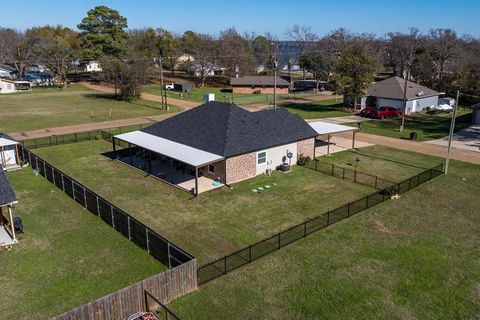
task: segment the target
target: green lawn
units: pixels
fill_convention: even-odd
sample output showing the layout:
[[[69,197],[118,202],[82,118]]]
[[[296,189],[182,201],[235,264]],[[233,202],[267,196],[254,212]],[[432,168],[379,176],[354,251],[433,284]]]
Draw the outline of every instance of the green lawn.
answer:
[[[197,102],[203,102],[205,93],[211,93],[215,94],[215,100],[223,102],[231,102],[233,98],[233,103],[240,105],[245,105],[262,103],[269,104],[273,103],[273,95],[267,94],[232,94],[230,88],[224,88],[206,87],[204,88],[195,88],[189,93],[182,94],[174,91],[167,91],[169,97]],[[160,85],[156,84],[152,84],[144,86],[144,92],[160,95]],[[308,97],[308,94],[289,94],[285,95],[277,95],[277,100],[279,101],[287,99],[296,98]]]
[[[162,110],[159,103],[141,100],[137,100],[131,103],[114,99],[113,95],[90,90],[77,85],[73,85],[63,90],[56,88],[35,89],[30,93],[20,93],[0,96],[0,132],[16,132],[70,125],[114,120],[161,114],[167,112]],[[170,112],[179,111],[177,107],[171,105]]]
[[[309,103],[292,104],[285,106],[290,112],[296,114],[300,115],[303,119],[312,119],[332,117],[338,117],[351,115],[351,113],[346,111],[341,110],[343,103],[340,98],[337,100],[333,99]]]
[[[331,163],[351,170],[355,170],[377,176],[395,182],[400,182],[420,173],[427,168],[431,168],[442,163],[442,159],[436,157],[432,157],[417,153],[407,152],[401,152],[397,149],[388,147],[375,145],[370,147],[360,148],[356,151],[349,150],[336,153],[329,156],[322,156],[317,158],[322,162]],[[315,166],[313,160],[309,165]]]
[[[363,122],[362,131],[368,133],[402,139],[410,139],[410,133],[415,131],[417,134],[417,141],[423,141],[437,139],[448,135],[451,121],[451,114],[445,113],[434,115],[429,115],[424,112],[412,114],[406,117],[405,127],[403,132],[399,131],[401,120],[375,120]],[[469,108],[461,108],[457,114],[456,125],[455,127],[456,131],[466,128],[472,124],[472,110]]]
[[[447,319],[476,319],[480,313],[480,218],[478,207],[478,195],[480,191],[480,166],[452,161],[448,176],[441,176],[405,194],[398,200],[383,203],[293,244],[201,287],[200,291],[174,301],[168,306],[182,319]]]
[[[86,210],[41,176],[35,176],[31,169],[26,168],[21,171],[7,174],[9,179],[19,199],[19,203],[14,207],[14,215],[22,218],[25,228],[25,234],[20,236],[20,242],[12,247],[10,251],[0,251],[0,319],[46,319],[86,303],[165,270],[164,266],[141,249]]]
[[[289,174],[274,172],[272,177],[261,176],[235,184],[233,189],[216,190],[204,193],[194,199],[187,193],[117,162],[102,154],[111,150],[111,144],[104,141],[89,141],[81,143],[38,149],[35,152],[94,190],[163,235],[199,258],[202,263],[229,253],[318,214],[373,192],[373,189],[334,178],[305,168],[297,167]],[[251,192],[253,188],[274,183],[278,184],[266,192],[259,194]]]

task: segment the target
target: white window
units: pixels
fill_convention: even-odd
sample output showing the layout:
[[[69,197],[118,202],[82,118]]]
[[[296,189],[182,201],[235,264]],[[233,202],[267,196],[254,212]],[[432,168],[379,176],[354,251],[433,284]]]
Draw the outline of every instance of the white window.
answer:
[[[257,165],[261,165],[266,163],[267,161],[267,151],[262,151],[257,153]]]

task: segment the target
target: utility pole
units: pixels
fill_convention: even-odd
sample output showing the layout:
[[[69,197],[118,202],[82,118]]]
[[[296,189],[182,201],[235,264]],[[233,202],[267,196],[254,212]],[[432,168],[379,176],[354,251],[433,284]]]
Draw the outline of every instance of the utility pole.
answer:
[[[160,50],[159,64],[160,72],[160,87],[161,87],[160,91],[161,95],[161,99],[162,109],[164,109],[164,110],[168,108],[165,104],[166,104],[164,101],[164,89],[163,70],[163,63],[162,54],[162,50]],[[166,93],[165,94],[166,96]]]
[[[408,81],[410,69],[408,65],[407,67],[407,73],[405,77],[404,85],[403,102],[402,118],[401,119],[400,132],[403,132],[405,123],[405,114],[407,106],[407,95]]]
[[[275,110],[277,106],[276,103],[276,95],[277,77],[277,69],[278,65],[277,58],[277,48],[275,43],[274,59],[273,63],[274,71],[274,82],[273,101],[273,107]]]
[[[447,174],[448,170],[450,156],[451,146],[454,130],[456,117],[456,113],[458,108],[458,104],[460,92],[457,89],[456,99],[454,108],[451,121],[449,136],[447,151],[447,155],[446,155],[444,172]]]

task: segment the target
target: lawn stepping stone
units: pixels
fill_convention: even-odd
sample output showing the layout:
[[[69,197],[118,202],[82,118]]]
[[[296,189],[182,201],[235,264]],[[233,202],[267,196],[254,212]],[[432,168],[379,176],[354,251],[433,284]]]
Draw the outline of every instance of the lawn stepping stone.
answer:
[[[258,193],[258,190],[257,189],[253,189],[250,191],[257,193]]]
[[[262,187],[258,187],[257,189],[258,191],[262,191],[265,189]]]
[[[265,185],[264,187],[265,189],[269,189],[272,187],[269,185]]]

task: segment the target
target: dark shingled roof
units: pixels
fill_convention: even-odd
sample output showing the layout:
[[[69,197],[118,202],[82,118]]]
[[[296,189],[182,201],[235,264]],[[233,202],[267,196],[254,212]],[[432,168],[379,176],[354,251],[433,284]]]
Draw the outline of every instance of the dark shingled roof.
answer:
[[[315,137],[317,133],[300,116],[289,113],[286,109],[267,110],[256,112],[250,112],[232,104],[217,102],[213,101],[184,112],[143,129],[141,131],[202,150],[226,157],[230,157],[238,155]]]
[[[3,206],[16,202],[17,200],[16,196],[8,181],[8,180],[3,171],[3,170],[0,169],[0,206]]]
[[[231,78],[230,81],[230,85],[233,86],[253,86],[251,85],[260,86],[273,86],[274,84],[274,77],[272,76],[245,76],[243,77],[235,78]],[[289,86],[290,84],[289,82],[284,79],[277,76],[277,86]]]
[[[405,79],[395,76],[390,78],[389,78],[373,84],[368,87],[367,91],[369,96],[373,96],[377,97],[390,99],[403,100],[404,96]],[[437,96],[442,94],[438,92],[410,81],[407,81],[407,100],[416,99],[423,97]],[[423,91],[423,94],[418,94]]]

